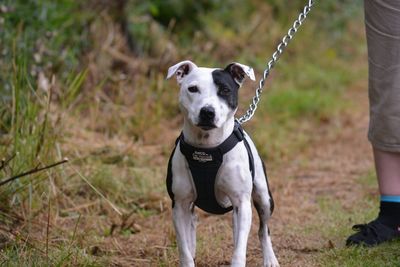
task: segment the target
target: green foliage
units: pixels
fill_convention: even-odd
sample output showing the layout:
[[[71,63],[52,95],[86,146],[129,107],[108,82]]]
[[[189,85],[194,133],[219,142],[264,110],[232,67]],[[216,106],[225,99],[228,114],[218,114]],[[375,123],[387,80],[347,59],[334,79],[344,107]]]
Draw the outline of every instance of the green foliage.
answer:
[[[0,133],[12,132],[12,128],[19,128],[21,123],[18,119],[16,111],[27,112],[19,115],[21,119],[26,117],[27,121],[31,122],[32,118],[38,113],[40,102],[43,96],[43,92],[36,92],[36,81],[40,72],[47,75],[58,74],[57,78],[63,80],[67,74],[78,66],[78,58],[87,41],[83,26],[82,15],[71,16],[77,8],[77,4],[73,1],[68,0],[56,1],[45,0],[37,1],[13,1],[7,0],[2,3],[5,11],[1,15],[4,30],[0,31],[0,50],[2,54],[0,61]]]
[[[51,97],[51,93],[48,88],[39,88],[37,81],[40,75],[49,76],[55,73],[60,82],[59,86],[64,87],[63,80],[68,88],[66,102],[70,103],[77,93],[85,77],[86,71],[79,74],[70,82],[65,79],[71,77],[70,72],[78,67],[78,59],[88,39],[84,30],[83,13],[76,14],[78,6],[76,2],[71,0],[53,1],[48,0],[11,1],[2,2],[3,8],[2,18],[4,30],[0,31],[0,49],[3,55],[0,62],[0,132],[3,136],[0,141],[0,148],[3,155],[9,155],[18,154],[15,161],[11,161],[13,173],[38,164],[37,158],[44,160],[54,157],[54,143],[56,137],[48,119]]]
[[[176,22],[180,24],[184,24],[189,23],[192,27],[199,23],[198,18],[199,14],[205,13],[211,8],[215,6],[216,2],[220,2],[215,0],[205,0],[195,1],[186,0],[182,1],[178,0],[152,0],[148,2],[148,12],[158,21],[165,26],[168,26],[172,19],[176,20]]]
[[[54,114],[50,102],[57,97],[62,98],[64,88],[69,88],[68,102],[72,100],[85,77],[79,74],[75,79],[71,73],[78,67],[79,59],[87,41],[82,23],[83,13],[76,13],[78,5],[75,1],[62,0],[58,1],[43,0],[13,1],[6,0],[1,2],[0,20],[2,24],[0,32],[0,50],[2,54],[0,58],[0,159],[11,159],[0,171],[0,180],[55,162],[63,155],[58,146],[61,139],[60,133],[59,114]],[[77,248],[55,248],[51,243],[51,251],[46,259],[43,255],[42,251],[23,239],[24,235],[30,236],[35,234],[31,226],[38,213],[42,212],[48,202],[49,186],[42,181],[57,179],[61,176],[56,170],[52,169],[45,172],[23,177],[0,187],[1,214],[9,215],[1,218],[1,223],[16,227],[15,222],[25,219],[28,226],[21,230],[21,240],[17,239],[9,243],[2,250],[0,261],[6,266],[60,266],[71,260],[76,260],[86,266],[93,265],[87,255],[83,256],[82,251]],[[57,78],[57,89],[51,78],[52,74]],[[23,207],[23,215],[18,215],[19,208]],[[67,81],[67,77],[72,77],[72,82]]]
[[[323,93],[321,91],[313,90],[308,90],[302,91],[294,89],[288,89],[281,92],[277,92],[275,91],[268,96],[268,102],[267,109],[270,114],[276,114],[277,119],[297,118],[303,116],[327,116],[335,105],[335,104],[332,100],[336,97],[331,95],[331,92]]]
[[[71,0],[52,1],[48,0],[42,0],[38,1],[32,0],[24,1],[20,0],[14,1],[10,0],[6,0],[1,3],[8,8],[6,12],[2,14],[4,31],[0,32],[1,43],[0,43],[5,62],[10,62],[17,56],[21,56],[27,60],[28,73],[35,77],[39,71],[43,71],[61,74],[75,69],[78,63],[78,58],[85,46],[88,40],[84,25],[86,19],[84,12],[77,12],[78,6],[76,2]],[[3,69],[1,76],[2,81],[7,81],[6,77],[2,76],[11,72],[6,63],[0,65]]]
[[[351,20],[356,16],[361,19],[360,14],[363,8],[363,0],[342,0],[340,1],[316,1],[315,10],[315,19],[321,22],[322,30],[328,31],[333,36],[330,36],[336,38],[340,37],[340,32],[344,31]]]
[[[65,95],[62,100],[62,104],[65,108],[71,105],[74,99],[75,100],[76,99],[80,92],[79,91],[82,87],[84,81],[87,75],[87,70],[85,70],[71,77],[71,81],[67,81],[68,87],[65,94]]]
[[[0,154],[7,158],[11,157],[15,154],[15,159],[11,160],[8,168],[3,169],[1,177],[11,176],[21,172],[33,168],[31,167],[40,164],[42,159],[46,160],[52,157],[52,149],[49,147],[53,145],[52,131],[48,126],[47,115],[48,109],[49,95],[44,92],[35,92],[26,70],[26,63],[24,58],[18,57],[14,63],[15,69],[13,70],[12,79],[10,83],[12,90],[12,96],[11,107],[7,107],[3,120],[2,128],[0,128],[5,133],[1,136],[0,145]],[[3,200],[9,196],[5,192],[13,192],[19,188],[26,187],[28,183],[23,180],[15,182],[10,186],[1,187],[0,190]],[[2,205],[7,205],[8,201],[3,201]]]
[[[333,249],[325,253],[321,260],[321,266],[332,267],[400,267],[400,241],[396,242],[393,242],[381,245],[375,248],[356,248],[358,247],[350,248],[343,248]]]

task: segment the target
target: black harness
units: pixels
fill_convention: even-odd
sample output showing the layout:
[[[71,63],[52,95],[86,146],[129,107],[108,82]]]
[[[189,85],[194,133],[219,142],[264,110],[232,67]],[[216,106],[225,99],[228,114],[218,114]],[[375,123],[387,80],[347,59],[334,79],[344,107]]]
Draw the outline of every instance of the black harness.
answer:
[[[232,207],[222,207],[217,201],[214,188],[216,177],[223,160],[223,156],[239,143],[243,141],[248,153],[250,172],[254,181],[254,161],[248,141],[245,139],[243,129],[239,123],[235,122],[234,130],[230,136],[220,145],[214,148],[200,148],[194,147],[185,142],[183,134],[182,134],[177,138],[174,149],[169,160],[167,178],[166,182],[169,195],[172,200],[172,204],[174,207],[174,195],[172,191],[172,158],[175,152],[176,147],[179,143],[180,149],[188,163],[193,179],[197,194],[197,198],[194,203],[196,206],[205,211],[214,214],[223,214],[232,210]]]

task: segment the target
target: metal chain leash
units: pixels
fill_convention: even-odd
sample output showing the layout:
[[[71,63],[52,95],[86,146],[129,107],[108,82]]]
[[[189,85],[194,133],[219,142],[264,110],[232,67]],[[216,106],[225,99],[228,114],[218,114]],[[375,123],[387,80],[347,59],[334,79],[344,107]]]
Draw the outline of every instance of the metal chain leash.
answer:
[[[311,9],[314,4],[314,0],[309,0],[298,17],[294,22],[292,27],[288,31],[288,33],[284,36],[282,40],[278,45],[275,52],[273,53],[272,57],[269,61],[266,68],[263,73],[263,76],[259,82],[259,86],[256,90],[256,95],[252,98],[252,102],[244,115],[238,119],[237,119],[240,124],[242,124],[250,120],[253,116],[257,108],[265,82],[272,68],[273,68],[283,52],[293,38],[300,27],[303,23]]]

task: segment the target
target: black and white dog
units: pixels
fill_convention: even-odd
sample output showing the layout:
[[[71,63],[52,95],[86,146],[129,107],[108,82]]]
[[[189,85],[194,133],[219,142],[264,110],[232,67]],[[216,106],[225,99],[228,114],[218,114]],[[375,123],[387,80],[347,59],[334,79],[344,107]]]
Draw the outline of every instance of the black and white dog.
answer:
[[[210,213],[221,214],[233,210],[233,227],[234,251],[231,266],[245,266],[247,242],[252,220],[251,198],[260,218],[259,238],[261,243],[263,255],[263,266],[275,267],[279,265],[273,250],[267,223],[273,211],[273,200],[269,190],[265,169],[264,165],[252,141],[235,120],[234,116],[238,105],[238,91],[246,76],[255,81],[253,69],[247,66],[237,63],[232,63],[224,69],[218,69],[198,67],[191,61],[183,61],[169,68],[167,79],[175,75],[180,89],[179,103],[184,116],[183,132],[177,140],[168,165],[167,186],[168,192],[172,200],[173,210],[173,220],[177,238],[181,266],[194,266],[196,243],[196,217],[194,213],[194,205]]]

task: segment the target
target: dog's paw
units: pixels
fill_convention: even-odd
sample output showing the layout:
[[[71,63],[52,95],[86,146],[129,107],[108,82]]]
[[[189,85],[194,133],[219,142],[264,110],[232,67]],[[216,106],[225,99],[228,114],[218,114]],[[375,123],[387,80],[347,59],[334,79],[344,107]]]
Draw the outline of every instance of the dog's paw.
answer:
[[[280,266],[276,258],[274,256],[274,258],[267,261],[264,265],[264,267],[278,267]]]
[[[235,262],[231,262],[233,263],[229,266],[234,267],[244,267],[247,265],[245,263]]]
[[[181,261],[179,266],[182,267],[195,267],[195,265],[193,261]]]
[[[195,267],[195,264],[193,259],[189,258],[182,258],[181,257],[179,266],[182,267]]]
[[[233,258],[230,266],[233,267],[245,267],[246,265],[246,259],[242,259],[241,257],[241,259]]]

